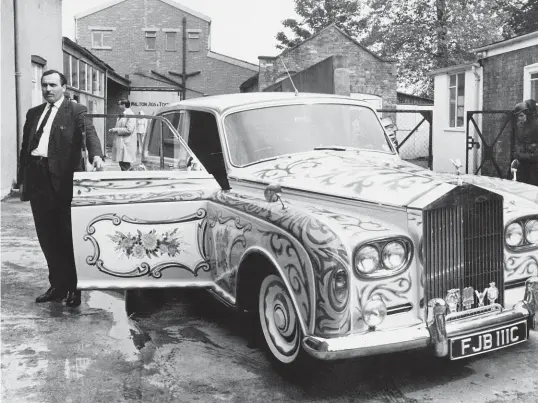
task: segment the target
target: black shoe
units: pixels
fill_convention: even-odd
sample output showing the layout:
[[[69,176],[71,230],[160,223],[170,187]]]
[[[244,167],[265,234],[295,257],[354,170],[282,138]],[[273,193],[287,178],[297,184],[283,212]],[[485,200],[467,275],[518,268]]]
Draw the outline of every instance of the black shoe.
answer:
[[[73,291],[68,291],[67,294],[66,302],[66,306],[71,307],[76,307],[80,305],[81,303],[81,291],[79,290],[75,290]]]
[[[53,287],[50,287],[45,293],[41,295],[36,298],[36,303],[42,303],[51,301],[60,302],[61,302],[64,297],[66,296],[66,292],[65,292]]]

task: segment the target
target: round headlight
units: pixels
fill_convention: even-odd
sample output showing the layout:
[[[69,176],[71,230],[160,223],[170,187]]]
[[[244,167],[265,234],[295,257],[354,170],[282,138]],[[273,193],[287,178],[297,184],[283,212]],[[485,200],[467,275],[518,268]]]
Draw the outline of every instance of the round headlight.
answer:
[[[360,273],[366,274],[370,274],[374,272],[379,266],[380,257],[379,252],[375,247],[366,245],[359,249],[355,256],[355,266]]]
[[[533,220],[528,221],[525,226],[525,237],[528,242],[532,244],[538,244],[538,220]]]
[[[518,223],[513,223],[507,226],[505,233],[505,241],[509,246],[513,247],[517,246],[521,244],[523,240],[523,230],[522,226]]]
[[[385,267],[390,270],[395,270],[401,268],[405,264],[406,260],[406,250],[403,244],[397,241],[394,241],[387,244],[383,249],[382,256],[382,260]]]
[[[342,305],[346,303],[349,295],[348,278],[347,270],[341,269],[336,271],[332,277],[331,280],[332,295],[334,295],[335,300],[338,305]]]
[[[382,300],[378,298],[374,298],[367,301],[364,307],[362,315],[365,323],[370,327],[375,327],[382,323],[386,317],[387,313],[387,309],[385,304]]]

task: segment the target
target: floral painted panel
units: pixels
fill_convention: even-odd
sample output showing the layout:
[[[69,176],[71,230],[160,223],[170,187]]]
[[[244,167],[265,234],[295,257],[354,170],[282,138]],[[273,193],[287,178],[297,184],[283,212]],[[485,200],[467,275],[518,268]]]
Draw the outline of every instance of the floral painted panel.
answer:
[[[205,272],[210,270],[207,254],[201,241],[206,225],[205,219],[208,211],[204,208],[198,208],[195,212],[173,218],[148,220],[125,214],[110,213],[98,215],[87,224],[83,240],[91,243],[93,252],[85,259],[87,265],[95,267],[98,271],[109,276],[123,278],[130,278],[147,277],[155,279],[165,278],[170,279],[185,279],[197,277],[200,271]]]

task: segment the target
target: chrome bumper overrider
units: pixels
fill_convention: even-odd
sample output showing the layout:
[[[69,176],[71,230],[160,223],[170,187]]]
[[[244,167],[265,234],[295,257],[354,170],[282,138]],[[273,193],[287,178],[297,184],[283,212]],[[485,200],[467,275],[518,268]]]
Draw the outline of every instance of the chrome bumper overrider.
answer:
[[[303,339],[302,345],[306,352],[319,359],[330,360],[372,355],[422,348],[432,346],[435,356],[444,357],[448,355],[450,338],[478,331],[485,331],[500,325],[508,324],[526,319],[529,321],[529,329],[538,330],[538,277],[534,277],[527,280],[523,299],[515,304],[512,309],[502,310],[502,308],[482,309],[478,308],[474,310],[464,311],[465,315],[447,315],[447,306],[445,301],[441,299],[434,299],[430,301],[431,319],[426,326],[424,323],[414,326],[382,331],[373,331],[366,333],[327,339],[313,336],[308,336]]]

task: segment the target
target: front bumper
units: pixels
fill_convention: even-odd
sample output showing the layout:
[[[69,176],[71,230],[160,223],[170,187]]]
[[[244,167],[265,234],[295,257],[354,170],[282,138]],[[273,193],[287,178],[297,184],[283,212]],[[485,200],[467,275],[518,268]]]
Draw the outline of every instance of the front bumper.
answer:
[[[516,303],[512,309],[503,310],[499,305],[478,308],[453,315],[446,315],[447,307],[445,301],[441,299],[430,300],[431,317],[427,325],[423,323],[414,326],[383,331],[374,331],[329,339],[312,336],[305,337],[302,342],[304,350],[311,355],[322,360],[333,360],[388,353],[423,348],[430,346],[437,357],[446,357],[449,352],[449,342],[451,338],[474,332],[486,331],[495,327],[528,319],[530,329],[538,330],[538,277],[534,277],[527,280],[523,300]]]

